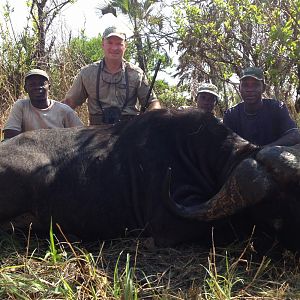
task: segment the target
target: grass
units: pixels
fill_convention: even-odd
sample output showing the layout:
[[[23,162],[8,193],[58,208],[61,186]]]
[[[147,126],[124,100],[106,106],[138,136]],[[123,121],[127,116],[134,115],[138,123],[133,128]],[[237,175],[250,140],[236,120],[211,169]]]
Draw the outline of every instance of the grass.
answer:
[[[300,284],[299,259],[297,255],[286,250],[281,255],[274,258],[257,254],[251,241],[232,245],[225,248],[215,248],[213,244],[211,249],[202,248],[198,245],[182,245],[175,248],[148,248],[146,240],[124,239],[88,244],[70,243],[64,236],[59,241],[50,228],[49,241],[39,239],[29,234],[23,234],[16,232],[10,235],[2,233],[0,237],[0,299],[122,299],[126,300],[145,299],[252,299],[300,299]]]

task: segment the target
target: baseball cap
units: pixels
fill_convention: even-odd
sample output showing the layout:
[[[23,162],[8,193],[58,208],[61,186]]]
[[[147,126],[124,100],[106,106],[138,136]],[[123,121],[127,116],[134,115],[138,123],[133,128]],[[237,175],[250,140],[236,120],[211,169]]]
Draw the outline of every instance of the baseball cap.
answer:
[[[124,40],[126,40],[126,36],[125,31],[123,28],[115,26],[110,26],[105,29],[102,36],[103,39],[106,39],[112,36],[115,36],[120,38]]]
[[[44,70],[38,69],[32,69],[25,74],[25,79],[29,77],[30,76],[35,75],[39,75],[45,77],[49,82],[49,76]]]
[[[245,68],[242,72],[242,75],[240,79],[241,81],[244,78],[248,77],[252,77],[258,80],[264,80],[263,72],[261,68],[255,67],[247,67],[249,68]]]
[[[218,88],[213,84],[209,83],[202,83],[199,88],[198,90],[198,94],[197,95],[200,93],[204,93],[204,92],[212,94],[218,97],[219,99],[220,97],[220,96],[218,92]]]

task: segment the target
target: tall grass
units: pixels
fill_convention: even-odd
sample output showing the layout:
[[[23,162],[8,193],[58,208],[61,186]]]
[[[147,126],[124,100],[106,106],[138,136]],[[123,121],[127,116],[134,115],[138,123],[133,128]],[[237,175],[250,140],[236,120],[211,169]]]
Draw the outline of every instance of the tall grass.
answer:
[[[114,271],[113,292],[114,297],[117,299],[131,300],[135,300],[138,299],[138,288],[136,283],[134,282],[135,278],[134,279],[135,273],[135,267],[131,267],[130,264],[130,255],[128,252],[126,255],[126,261],[125,268],[120,275],[119,270],[119,266],[120,256],[121,256],[123,252],[121,252],[117,260]]]
[[[225,248],[216,248],[206,249],[196,245],[184,245],[173,248],[157,248],[147,249],[145,240],[123,239],[90,244],[71,243],[63,236],[60,241],[51,229],[48,241],[39,239],[32,234],[22,234],[18,232],[11,234],[1,233],[0,238],[0,256],[1,260],[0,275],[0,299],[152,299],[279,299],[300,299],[300,289],[299,256],[288,251],[275,260],[271,257],[261,256],[256,253],[251,242],[235,244]]]

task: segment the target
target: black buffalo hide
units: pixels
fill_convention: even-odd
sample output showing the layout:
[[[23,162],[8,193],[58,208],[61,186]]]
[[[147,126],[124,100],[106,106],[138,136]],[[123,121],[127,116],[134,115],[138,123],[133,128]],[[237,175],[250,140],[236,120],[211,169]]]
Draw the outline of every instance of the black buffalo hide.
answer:
[[[27,132],[0,144],[0,222],[9,221],[18,216],[29,213],[35,217],[34,228],[48,232],[51,218],[54,224],[58,223],[64,232],[74,234],[83,239],[94,240],[121,237],[129,234],[147,236],[152,236],[157,243],[164,245],[171,245],[181,242],[196,241],[202,243],[211,242],[211,229],[214,225],[216,238],[235,238],[236,228],[232,230],[232,219],[226,216],[215,220],[200,220],[196,218],[188,218],[176,213],[176,209],[170,209],[170,200],[184,207],[192,207],[206,202],[217,194],[240,163],[248,158],[254,158],[260,149],[244,140],[229,130],[218,120],[209,114],[203,114],[197,111],[180,112],[164,110],[157,110],[142,115],[128,122],[122,122],[116,125],[105,125],[96,127],[41,130]],[[250,208],[247,213],[248,220],[243,219],[247,226],[241,226],[250,229],[256,221]],[[273,191],[279,191],[276,183]],[[268,199],[264,203],[268,204],[273,200]],[[251,181],[250,188],[255,185]]]

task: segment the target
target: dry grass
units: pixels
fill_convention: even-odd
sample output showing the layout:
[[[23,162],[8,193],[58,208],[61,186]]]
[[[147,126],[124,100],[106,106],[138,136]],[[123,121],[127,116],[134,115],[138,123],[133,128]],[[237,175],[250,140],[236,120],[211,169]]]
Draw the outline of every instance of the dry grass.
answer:
[[[65,240],[59,241],[55,239],[53,242],[39,239],[35,237],[28,238],[24,235],[16,234],[12,235],[2,234],[0,246],[1,256],[0,281],[0,299],[7,299],[300,299],[300,287],[299,258],[294,254],[288,251],[284,251],[282,256],[276,256],[276,259],[258,255],[253,248],[253,244],[248,242],[236,244],[226,248],[216,248],[206,249],[196,245],[182,245],[175,248],[164,248],[150,247],[147,239],[125,239],[87,244],[71,243]]]

